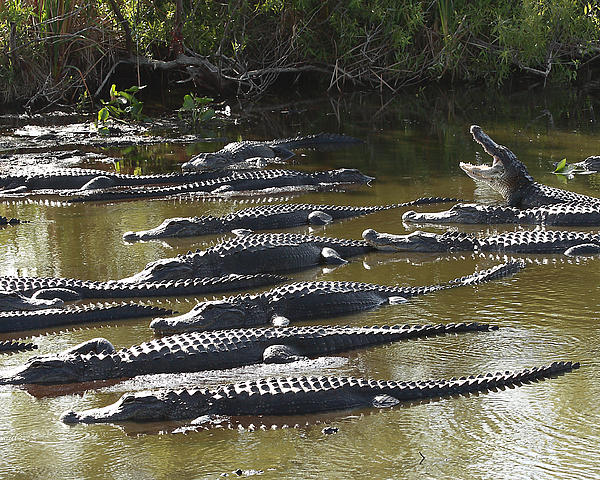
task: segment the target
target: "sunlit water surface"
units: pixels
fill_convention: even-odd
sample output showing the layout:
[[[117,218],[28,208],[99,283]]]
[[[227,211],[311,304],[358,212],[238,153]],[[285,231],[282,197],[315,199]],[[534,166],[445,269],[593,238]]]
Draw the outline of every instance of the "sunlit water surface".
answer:
[[[600,478],[599,444],[600,344],[599,313],[600,259],[577,259],[555,256],[526,256],[528,267],[516,276],[484,285],[431,294],[400,305],[337,319],[321,319],[321,323],[361,325],[476,321],[497,324],[499,331],[445,336],[378,347],[329,358],[276,366],[256,366],[199,374],[146,376],[83,392],[61,389],[0,389],[0,478],[138,479],[201,478],[257,474],[264,478],[495,478],[550,479]],[[296,158],[293,168],[316,169],[355,167],[377,178],[373,185],[349,191],[211,201],[161,200],[66,206],[43,202],[2,203],[0,214],[32,220],[29,224],[0,229],[0,275],[66,276],[102,280],[120,278],[138,272],[147,262],[210,245],[217,236],[132,244],[122,242],[123,231],[153,228],[166,217],[221,214],[264,202],[304,202],[357,205],[401,202],[429,195],[452,196],[489,203],[501,201],[493,192],[477,186],[458,169],[459,161],[489,160],[468,134],[469,124],[478,123],[497,141],[511,148],[541,182],[599,196],[600,176],[582,176],[569,180],[548,173],[559,160],[577,161],[600,152],[600,136],[593,113],[597,102],[593,96],[557,92],[538,95],[526,93],[503,97],[487,92],[452,93],[438,91],[396,98],[388,102],[362,96],[331,100],[289,102],[248,108],[240,126],[207,131],[207,135],[264,139],[324,131],[343,132],[366,140],[363,146],[332,152],[306,152]],[[582,361],[582,369],[551,380],[484,394],[450,398],[378,411],[369,409],[279,420],[255,418],[233,428],[194,431],[189,425],[67,426],[58,421],[62,411],[107,405],[126,392],[162,387],[209,386],[273,375],[350,375],[387,379],[410,380],[451,377],[546,364],[558,360]],[[505,256],[379,254],[366,255],[336,269],[316,269],[291,275],[296,279],[350,280],[401,285],[424,285],[448,280],[505,261]],[[61,331],[37,332],[32,338],[40,350],[0,357],[0,367],[16,366],[34,355],[56,351],[97,336],[107,337],[118,349],[153,338],[147,318]],[[125,155],[120,170],[152,172],[170,170],[197,151],[219,148],[215,143],[186,146],[164,145],[107,152]],[[402,224],[402,208],[322,227],[294,230],[357,239],[366,227],[399,234],[416,227]],[[184,312],[203,297],[150,300]],[[464,230],[490,233],[516,227],[455,227]],[[326,424],[340,428],[335,436],[321,433]],[[297,428],[281,428],[284,422]]]

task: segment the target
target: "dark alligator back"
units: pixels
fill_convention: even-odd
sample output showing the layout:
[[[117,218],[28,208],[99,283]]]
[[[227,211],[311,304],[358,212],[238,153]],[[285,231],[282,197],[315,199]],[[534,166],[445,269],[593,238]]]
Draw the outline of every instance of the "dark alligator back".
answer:
[[[291,271],[308,267],[322,263],[321,254],[322,249],[326,247],[334,249],[344,258],[366,253],[373,250],[366,242],[298,234],[282,233],[280,234],[252,234],[235,238],[204,250],[188,254],[178,258],[199,265],[209,262],[222,268],[224,272],[233,271],[245,274],[259,271],[270,272]]]
[[[212,179],[227,175],[227,172],[211,172],[156,174],[152,175],[131,175],[95,169],[69,168],[49,171],[44,173],[20,174],[15,176],[5,175],[0,178],[0,184],[8,186],[12,183],[25,185],[31,190],[37,190],[46,189],[50,190],[71,189],[78,189],[96,177],[103,176],[112,178],[117,186],[130,186],[172,184],[183,184]]]
[[[153,187],[123,190],[118,189],[101,191],[92,191],[70,199],[69,202],[77,202],[107,200],[149,198],[200,192],[206,193],[215,191],[222,187],[237,191],[260,190],[271,188],[294,186],[312,186],[324,183],[345,183],[336,179],[337,171],[309,173],[289,170],[259,170],[257,171],[248,171],[234,172],[225,177],[182,185],[170,187]]]
[[[527,230],[525,231],[507,232],[486,237],[478,240],[478,246],[481,251],[502,251],[520,253],[563,253],[568,248],[586,243],[600,243],[600,235],[581,232],[547,230],[543,231],[535,230]]]
[[[73,290],[80,294],[81,298],[127,298],[140,297],[171,296],[212,293],[253,288],[283,282],[287,278],[276,275],[266,274],[245,275],[232,274],[219,277],[212,277],[140,283],[124,283],[117,281],[100,282],[58,277],[0,277],[0,289],[7,291],[15,291],[28,296],[42,289],[53,289],[57,288]]]

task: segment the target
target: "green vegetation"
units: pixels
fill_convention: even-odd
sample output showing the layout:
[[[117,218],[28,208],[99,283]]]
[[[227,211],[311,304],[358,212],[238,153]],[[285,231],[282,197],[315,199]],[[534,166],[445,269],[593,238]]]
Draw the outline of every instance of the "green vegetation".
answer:
[[[128,119],[143,122],[149,118],[142,114],[143,103],[134,96],[146,86],[133,86],[123,91],[118,91],[115,84],[112,84],[110,91],[110,101],[101,100],[103,107],[98,111],[96,125],[100,134],[109,134],[109,129],[106,124],[109,119],[118,120]]]
[[[515,75],[529,79],[531,83],[567,83],[586,79],[600,51],[600,6],[580,0],[497,0],[265,0],[217,2],[213,0],[186,2],[179,0],[126,1],[120,0],[0,0],[0,100],[50,104],[61,102],[74,104],[83,99],[96,100],[119,62],[135,71],[168,72],[169,81],[194,81],[199,91],[216,95],[226,93],[254,95],[265,91],[282,75],[299,75],[310,72],[324,89],[369,88],[390,91],[434,81],[473,82],[499,85]],[[171,60],[160,64],[156,60]]]
[[[202,123],[207,121],[215,117],[215,110],[207,105],[214,101],[212,98],[204,97],[198,97],[191,93],[184,96],[182,105],[177,112],[180,119],[186,121],[192,129],[196,128]]]

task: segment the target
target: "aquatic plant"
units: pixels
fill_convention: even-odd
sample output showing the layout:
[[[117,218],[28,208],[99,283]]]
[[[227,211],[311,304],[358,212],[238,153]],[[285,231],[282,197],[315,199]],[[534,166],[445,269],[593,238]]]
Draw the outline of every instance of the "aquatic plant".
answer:
[[[110,90],[110,99],[107,101],[101,100],[103,107],[98,111],[96,125],[100,134],[108,134],[109,130],[106,124],[109,119],[118,119],[116,120],[130,119],[143,122],[149,118],[142,114],[143,103],[134,96],[146,86],[133,86],[122,91],[117,90],[116,85],[112,84]]]
[[[212,98],[206,97],[198,97],[192,93],[184,95],[182,106],[178,110],[178,115],[181,120],[185,120],[192,129],[198,126],[198,125],[215,117],[215,110],[207,105],[214,101]]]

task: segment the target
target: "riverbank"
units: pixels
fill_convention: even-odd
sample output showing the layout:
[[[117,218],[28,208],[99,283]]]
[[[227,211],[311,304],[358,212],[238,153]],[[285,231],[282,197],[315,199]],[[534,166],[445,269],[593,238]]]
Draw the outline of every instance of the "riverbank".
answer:
[[[439,82],[485,84],[496,87],[514,79],[533,85],[586,83],[592,80],[600,50],[600,8],[589,4],[564,0],[545,2],[463,2],[439,0],[433,2],[380,0],[343,2],[311,0],[185,3],[181,0],[158,2],[132,2],[120,5],[113,0],[98,2],[87,0],[50,0],[39,2],[20,0],[0,9],[0,103],[34,110],[62,105],[90,108],[104,97],[113,82],[120,88],[149,83],[164,91],[175,86],[204,95],[222,98],[236,96],[255,97],[282,85],[309,85],[320,92],[355,89],[395,93],[406,88]]]

